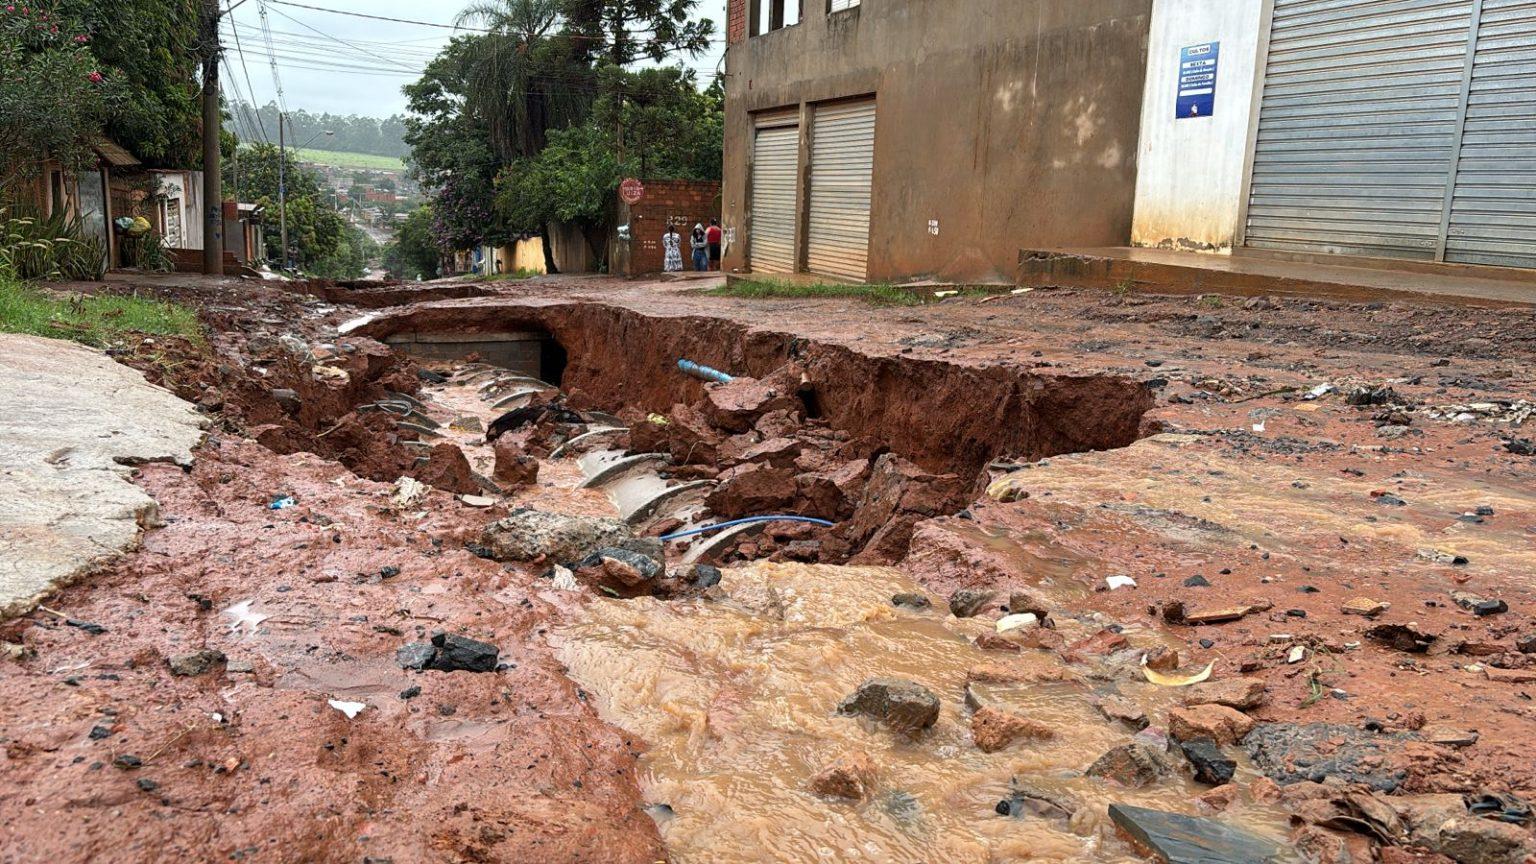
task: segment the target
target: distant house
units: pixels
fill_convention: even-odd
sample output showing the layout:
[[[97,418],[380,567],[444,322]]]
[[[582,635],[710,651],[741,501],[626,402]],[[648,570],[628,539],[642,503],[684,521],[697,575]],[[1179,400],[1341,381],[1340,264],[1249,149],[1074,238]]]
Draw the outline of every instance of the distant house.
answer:
[[[141,163],[123,147],[103,138],[92,147],[97,160],[94,166],[78,170],[67,168],[56,158],[44,159],[33,179],[19,190],[19,203],[34,208],[43,216],[63,215],[80,221],[82,239],[99,241],[104,252],[104,265],[117,260],[116,238],[110,227],[114,214],[110,192],[114,172],[137,167]]]

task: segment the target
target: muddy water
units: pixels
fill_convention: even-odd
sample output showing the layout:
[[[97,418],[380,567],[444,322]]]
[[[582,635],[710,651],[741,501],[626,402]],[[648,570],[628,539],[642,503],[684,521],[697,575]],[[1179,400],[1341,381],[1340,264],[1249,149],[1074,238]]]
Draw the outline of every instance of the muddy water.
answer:
[[[556,636],[561,657],[609,721],[643,738],[651,748],[642,761],[642,784],[675,862],[739,862],[1129,862],[1142,860],[1115,836],[1105,808],[1116,801],[1197,815],[1197,786],[1176,777],[1142,791],[1123,790],[1081,774],[1105,750],[1130,741],[1131,730],[1105,721],[1087,700],[1093,692],[1120,692],[1157,716],[1178,695],[1137,679],[1135,668],[1121,669],[1112,681],[1063,681],[1025,686],[972,686],[977,699],[1025,714],[1057,730],[1055,741],[1022,743],[995,754],[982,753],[971,741],[965,697],[967,671],[978,664],[1000,662],[1039,670],[1043,679],[1074,676],[1054,654],[981,652],[967,639],[994,624],[983,619],[957,620],[938,610],[918,614],[891,606],[891,595],[918,588],[895,570],[763,563],[726,572],[722,597],[682,602],[594,600]],[[944,702],[939,723],[916,742],[902,740],[862,719],[838,716],[834,706],[861,683],[872,676],[907,677],[932,689]],[[858,804],[821,798],[807,789],[811,777],[840,755],[861,748],[881,769],[872,799]],[[1001,817],[993,810],[1016,776],[1038,794],[1078,804],[1071,820]],[[1278,838],[1285,834],[1281,815],[1239,801],[1220,818]],[[1068,638],[1096,631],[1096,623],[1063,621]],[[1155,634],[1128,632],[1135,646],[1155,645]]]

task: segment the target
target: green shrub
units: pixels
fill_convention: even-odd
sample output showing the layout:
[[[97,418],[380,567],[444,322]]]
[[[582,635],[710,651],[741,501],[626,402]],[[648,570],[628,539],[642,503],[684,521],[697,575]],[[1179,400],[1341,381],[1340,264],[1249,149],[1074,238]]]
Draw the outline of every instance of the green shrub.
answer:
[[[45,279],[99,280],[105,273],[106,248],[99,238],[83,236],[81,219],[58,213],[45,218],[13,208],[0,208],[0,270],[22,280]]]

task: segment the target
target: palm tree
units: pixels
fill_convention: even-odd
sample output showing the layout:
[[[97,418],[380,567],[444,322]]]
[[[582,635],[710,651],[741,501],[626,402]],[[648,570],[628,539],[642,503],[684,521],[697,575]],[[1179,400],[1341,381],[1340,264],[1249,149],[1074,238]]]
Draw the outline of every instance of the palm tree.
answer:
[[[562,63],[561,52],[554,49],[552,35],[561,21],[562,0],[496,0],[469,5],[456,19],[458,27],[475,26],[488,32],[474,38],[467,85],[466,108],[482,116],[490,129],[497,155],[504,161],[535,155],[543,146],[547,129],[567,126],[583,118],[592,98],[578,71]]]

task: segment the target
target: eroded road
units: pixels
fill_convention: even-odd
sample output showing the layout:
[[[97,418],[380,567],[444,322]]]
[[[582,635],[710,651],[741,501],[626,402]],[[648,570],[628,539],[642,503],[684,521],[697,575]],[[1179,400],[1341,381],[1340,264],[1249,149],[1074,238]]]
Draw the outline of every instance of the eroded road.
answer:
[[[284,293],[271,287],[164,280],[158,290],[197,306],[216,334],[208,351],[139,347],[122,358],[196,405],[217,425],[190,468],[145,464],[136,476],[165,519],[134,552],[46,601],[92,633],[39,610],[0,626],[16,657],[0,662],[2,860],[501,861],[1137,861],[1108,807],[1132,804],[1214,820],[1320,861],[1522,862],[1528,855],[1536,686],[1536,459],[1531,453],[1536,317],[1528,310],[1035,292],[885,309],[850,301],[740,301],[664,285],[554,278],[496,289],[457,285]],[[600,447],[665,454],[663,481],[702,484],[699,505],[635,525],[650,536],[763,508],[833,520],[835,528],[775,525],[725,548],[719,585],[672,573],[641,581],[611,560],[559,574],[556,560],[494,560],[484,528],[523,509],[595,517],[628,515],[628,505],[594,490],[563,440],[617,419],[630,431]],[[458,360],[418,366],[376,342],[401,332],[490,333],[541,332],[562,349],[557,392],[525,400],[577,415],[541,414],[497,440],[497,373]],[[909,681],[935,698],[935,721],[915,736],[836,709],[863,680]],[[499,648],[495,672],[410,671],[395,653],[442,630]],[[715,391],[675,370],[684,357],[777,387],[757,401],[748,382]],[[413,433],[379,404],[409,394],[434,433]],[[1175,679],[1211,668],[1210,681],[1186,689],[1150,681],[1142,660]],[[371,320],[342,339],[335,329],[366,311]],[[407,473],[438,488],[401,495]],[[702,540],[668,543],[670,562]]]

